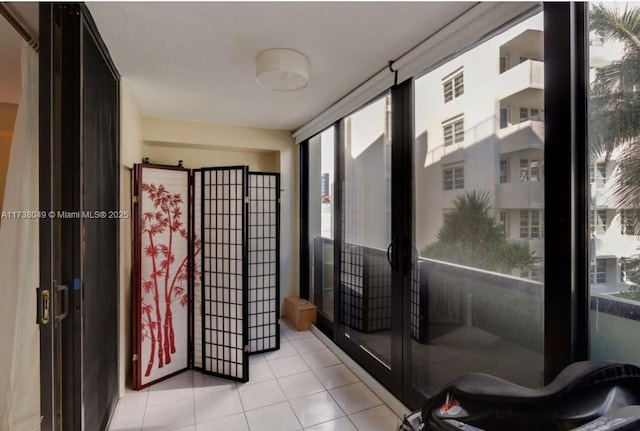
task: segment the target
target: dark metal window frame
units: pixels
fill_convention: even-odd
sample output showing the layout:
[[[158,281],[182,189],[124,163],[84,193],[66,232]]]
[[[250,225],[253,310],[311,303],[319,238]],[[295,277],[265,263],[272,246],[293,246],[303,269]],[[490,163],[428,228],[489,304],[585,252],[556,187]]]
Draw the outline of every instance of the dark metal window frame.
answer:
[[[589,301],[589,272],[588,249],[589,231],[588,214],[589,202],[587,129],[588,66],[586,57],[588,40],[587,26],[588,4],[583,3],[547,2],[544,7],[545,139],[545,184],[551,185],[545,189],[545,217],[544,224],[547,238],[553,239],[545,241],[545,381],[549,382],[565,367],[573,362],[586,359],[589,355],[589,327],[588,323]]]

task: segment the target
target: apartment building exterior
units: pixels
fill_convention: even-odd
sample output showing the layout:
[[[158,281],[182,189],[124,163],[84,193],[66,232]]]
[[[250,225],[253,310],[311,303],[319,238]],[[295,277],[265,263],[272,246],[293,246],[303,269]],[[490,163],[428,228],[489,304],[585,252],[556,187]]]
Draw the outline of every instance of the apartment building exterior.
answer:
[[[544,82],[542,17],[541,13],[525,21],[463,53],[445,65],[428,73],[416,81],[416,205],[417,209],[416,244],[418,248],[434,242],[446,215],[453,207],[454,199],[463,193],[473,190],[489,194],[496,223],[502,225],[505,237],[509,241],[525,241],[540,260],[540,266],[532,269],[515,269],[512,275],[541,280],[544,256]]]

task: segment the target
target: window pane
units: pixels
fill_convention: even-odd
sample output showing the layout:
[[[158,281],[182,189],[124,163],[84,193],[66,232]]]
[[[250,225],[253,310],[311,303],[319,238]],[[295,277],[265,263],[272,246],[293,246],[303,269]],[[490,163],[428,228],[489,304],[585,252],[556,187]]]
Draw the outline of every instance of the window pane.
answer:
[[[457,97],[461,96],[464,92],[464,87],[463,74],[461,73],[454,79],[455,87],[455,97]]]
[[[507,160],[500,160],[500,183],[507,183],[508,181],[508,164]]]
[[[528,118],[528,108],[520,108],[520,122],[526,121]]]
[[[344,172],[343,217],[340,262],[340,305],[339,328],[355,345],[385,365],[391,366],[391,293],[392,271],[387,259],[387,250],[391,240],[391,193],[386,193],[388,183],[391,188],[391,150],[392,146],[390,125],[391,97],[387,94],[344,119]]]
[[[508,108],[504,107],[500,107],[500,128],[504,128],[508,126]]]
[[[446,81],[444,84],[444,98],[445,102],[451,101],[453,97],[452,82],[450,81]]]
[[[455,134],[455,143],[460,143],[464,141],[464,121],[465,120],[461,119],[454,124]]]
[[[520,159],[520,181],[529,181],[529,160]]]
[[[640,87],[640,48],[634,41],[638,30],[629,26],[633,23],[626,18],[640,13],[640,4],[633,2],[603,2],[590,4],[589,22],[591,31],[589,48],[590,86],[588,123],[590,164],[589,181],[591,185],[589,208],[593,225],[590,248],[591,312],[590,316],[591,358],[640,363],[640,351],[637,340],[640,333],[640,245],[638,211],[640,204],[640,132],[637,125],[640,121],[640,104],[637,91]]]
[[[427,396],[452,379],[469,372],[485,372],[531,387],[542,384],[543,357],[544,273],[543,209],[544,201],[542,172],[544,124],[508,125],[509,111],[517,124],[520,106],[526,107],[526,119],[532,109],[541,113],[545,103],[542,82],[523,83],[516,77],[537,75],[543,68],[542,62],[533,60],[518,64],[521,53],[533,58],[542,58],[543,23],[542,14],[537,14],[501,31],[415,80],[414,200],[415,204],[415,245],[420,255],[413,276],[412,292],[411,358],[412,386]],[[442,79],[462,69],[465,76],[464,103],[446,103],[433,95],[441,91]],[[521,159],[524,181],[518,181]],[[509,183],[508,166],[513,169],[513,181]]]
[[[453,124],[449,124],[444,126],[443,131],[444,129],[444,145],[447,146],[452,144],[453,142]]]
[[[310,139],[309,144],[309,182],[308,201],[309,209],[310,269],[310,295],[319,312],[325,314],[331,321],[333,317],[333,231],[334,162],[334,137],[335,129],[332,127]]]

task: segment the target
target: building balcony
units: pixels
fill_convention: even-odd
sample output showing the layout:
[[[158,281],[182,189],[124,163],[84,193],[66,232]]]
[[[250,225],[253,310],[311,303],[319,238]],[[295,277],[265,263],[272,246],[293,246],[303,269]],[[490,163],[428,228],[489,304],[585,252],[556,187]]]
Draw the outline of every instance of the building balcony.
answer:
[[[629,257],[638,255],[640,246],[640,241],[634,235],[622,235],[621,228],[617,218],[608,228],[604,233],[596,234],[591,239],[592,242],[591,247],[597,258],[614,258]]]
[[[530,121],[530,120],[503,128],[498,130],[496,134],[500,142],[499,146],[500,154],[505,154],[528,149],[544,150],[544,123],[541,121]]]
[[[543,31],[536,29],[530,28],[525,30],[516,36],[500,46],[500,57],[516,58],[520,58],[522,57],[534,59],[543,59]]]
[[[532,60],[527,60],[501,74],[499,80],[500,89],[498,95],[501,105],[526,106],[544,106],[544,69],[542,61]]]
[[[537,181],[525,182],[515,181],[513,182],[497,184],[496,201],[496,206],[505,209],[534,208],[544,208],[544,181]]]
[[[590,183],[589,187],[590,197],[591,206],[592,206],[598,209],[612,208],[616,207],[613,193],[612,192],[612,188],[614,185],[614,181],[608,181],[604,183],[598,182],[594,182]]]

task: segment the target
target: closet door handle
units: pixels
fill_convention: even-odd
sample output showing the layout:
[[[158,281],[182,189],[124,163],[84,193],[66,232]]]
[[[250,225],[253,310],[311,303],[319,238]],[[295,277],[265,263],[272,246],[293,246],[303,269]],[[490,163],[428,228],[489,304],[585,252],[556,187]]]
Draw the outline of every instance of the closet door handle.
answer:
[[[55,285],[55,293],[62,293],[63,298],[61,302],[65,310],[60,314],[55,316],[56,322],[60,322],[67,317],[69,309],[69,295],[68,286],[64,285]]]

